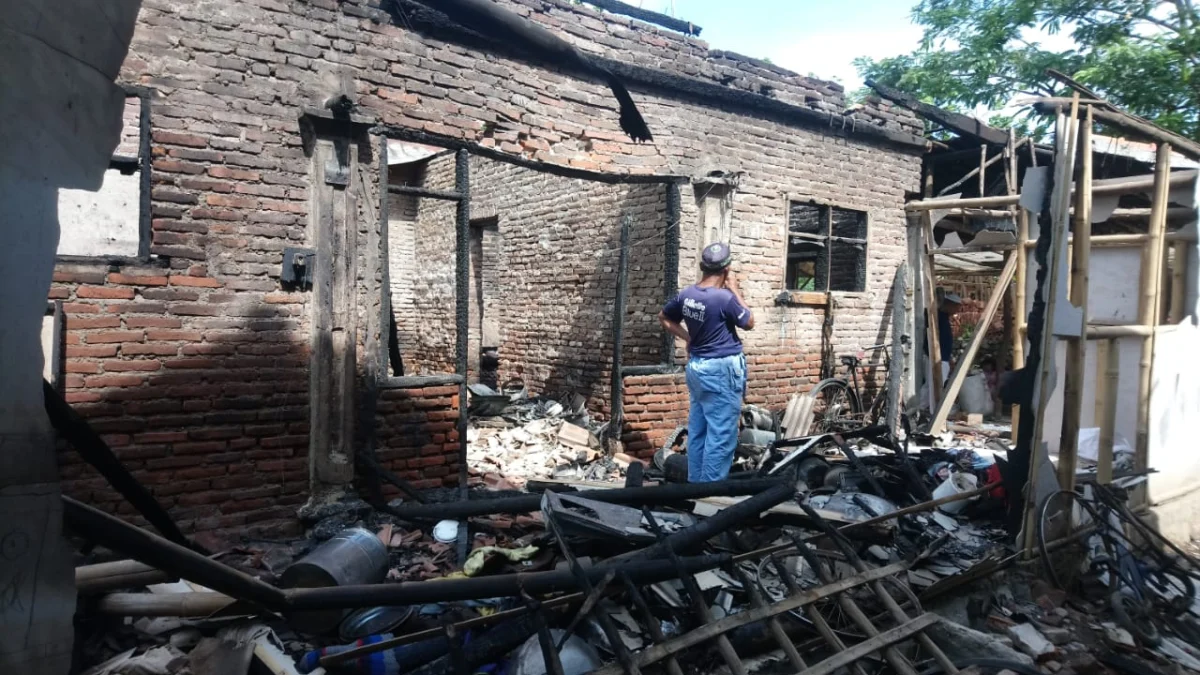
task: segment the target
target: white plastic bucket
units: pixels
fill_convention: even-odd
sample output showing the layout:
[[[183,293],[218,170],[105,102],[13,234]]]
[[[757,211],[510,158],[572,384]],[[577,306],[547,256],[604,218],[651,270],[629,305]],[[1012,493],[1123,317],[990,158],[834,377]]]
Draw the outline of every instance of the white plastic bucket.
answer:
[[[935,500],[971,491],[978,487],[978,482],[975,475],[962,472],[955,472],[938,486],[934,491],[932,496]],[[964,509],[972,499],[961,500],[942,505],[938,508],[946,513],[955,514]]]

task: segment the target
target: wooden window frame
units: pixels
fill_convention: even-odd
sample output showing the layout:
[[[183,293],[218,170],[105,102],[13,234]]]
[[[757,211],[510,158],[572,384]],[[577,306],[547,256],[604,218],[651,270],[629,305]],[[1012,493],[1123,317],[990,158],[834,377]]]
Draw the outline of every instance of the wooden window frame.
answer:
[[[870,250],[871,216],[869,210],[852,208],[803,196],[784,195],[784,292],[780,299],[786,304],[807,305],[828,305],[830,295],[835,294],[840,297],[855,297],[864,295],[866,291]],[[791,246],[794,237],[824,245],[825,264],[823,289],[808,291],[787,289],[789,271],[791,264]],[[831,262],[833,242],[839,242],[862,245],[862,271],[861,286],[853,290],[840,290],[830,289]],[[819,235],[791,232],[791,209],[796,204],[819,208],[824,227],[824,233]],[[841,237],[833,234],[834,210],[844,211],[861,214],[864,224],[862,238]]]

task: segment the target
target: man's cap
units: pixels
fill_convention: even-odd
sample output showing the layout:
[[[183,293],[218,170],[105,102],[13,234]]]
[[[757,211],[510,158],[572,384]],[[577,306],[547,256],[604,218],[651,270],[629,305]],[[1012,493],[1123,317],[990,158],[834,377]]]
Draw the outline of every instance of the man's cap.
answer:
[[[728,266],[732,259],[731,249],[727,243],[720,242],[716,242],[706,246],[702,253],[701,268],[706,271],[716,272],[721,270]]]
[[[962,304],[962,299],[958,294],[948,292],[944,296],[943,300],[949,302],[957,304]]]

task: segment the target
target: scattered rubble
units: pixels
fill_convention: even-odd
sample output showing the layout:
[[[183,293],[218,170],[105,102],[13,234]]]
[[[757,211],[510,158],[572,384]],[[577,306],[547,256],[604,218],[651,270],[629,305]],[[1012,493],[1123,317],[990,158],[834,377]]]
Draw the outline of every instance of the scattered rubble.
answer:
[[[528,398],[524,388],[511,387],[516,391],[498,406],[495,399],[506,397],[482,385],[471,385],[472,403],[468,434],[468,463],[473,478],[494,489],[522,488],[528,480],[555,479],[598,481],[619,480],[633,458],[605,452],[601,439],[608,424],[594,424],[584,406],[585,400],[577,395],[569,396],[567,405],[549,398]],[[488,402],[486,406],[474,404],[480,400]]]

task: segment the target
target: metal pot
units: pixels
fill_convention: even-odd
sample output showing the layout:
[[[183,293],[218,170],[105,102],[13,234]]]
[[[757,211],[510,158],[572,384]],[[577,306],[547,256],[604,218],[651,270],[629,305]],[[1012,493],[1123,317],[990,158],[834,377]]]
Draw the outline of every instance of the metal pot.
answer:
[[[386,576],[389,560],[387,548],[374,533],[362,528],[351,528],[323,543],[303,558],[286,569],[279,579],[282,588],[316,588],[381,583]],[[338,627],[348,610],[342,609],[293,612],[287,617],[293,628],[301,633],[316,634],[328,632]]]

